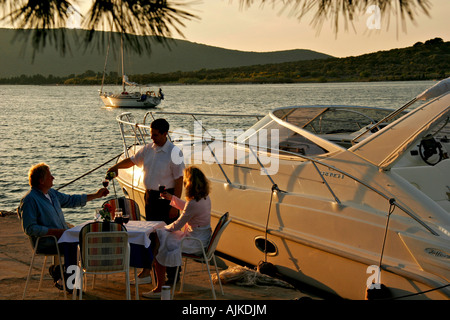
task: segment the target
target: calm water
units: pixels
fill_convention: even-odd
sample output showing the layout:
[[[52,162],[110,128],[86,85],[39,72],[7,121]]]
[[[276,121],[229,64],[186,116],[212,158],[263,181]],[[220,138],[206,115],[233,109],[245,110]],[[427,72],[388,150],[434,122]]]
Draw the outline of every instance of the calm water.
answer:
[[[117,155],[122,151],[121,139],[115,117],[124,111],[131,111],[140,122],[147,110],[113,109],[103,108],[98,93],[98,87],[90,86],[71,87],[59,86],[0,86],[0,128],[1,132],[0,159],[1,166],[0,183],[0,210],[15,210],[21,198],[29,189],[27,175],[29,168],[36,163],[45,162],[49,165],[55,178],[54,184],[56,188],[80,176]],[[401,106],[433,84],[430,80],[419,82],[402,82],[319,84],[189,86],[167,86],[162,88],[166,98],[158,109],[164,111],[185,112],[266,114],[271,109],[283,106],[325,104],[346,104],[396,108]],[[60,191],[67,193],[95,192],[101,186],[101,181],[111,163]],[[95,207],[101,206],[103,199],[89,202],[85,208],[64,209],[67,221],[75,224],[91,218]],[[111,92],[117,88],[105,88]]]

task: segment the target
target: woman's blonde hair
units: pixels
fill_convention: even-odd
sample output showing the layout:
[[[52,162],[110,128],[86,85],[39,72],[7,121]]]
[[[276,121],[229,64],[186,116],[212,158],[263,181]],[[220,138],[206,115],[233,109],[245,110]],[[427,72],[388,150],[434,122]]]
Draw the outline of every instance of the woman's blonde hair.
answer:
[[[191,166],[184,169],[184,176],[183,181],[185,189],[186,198],[189,200],[196,199],[194,200],[198,201],[202,198],[206,198],[210,191],[210,184],[208,180],[202,171],[196,167]]]
[[[28,173],[29,186],[34,187],[38,187],[40,184],[41,179],[44,179],[45,175],[50,169],[48,165],[44,163],[40,163],[31,167]]]

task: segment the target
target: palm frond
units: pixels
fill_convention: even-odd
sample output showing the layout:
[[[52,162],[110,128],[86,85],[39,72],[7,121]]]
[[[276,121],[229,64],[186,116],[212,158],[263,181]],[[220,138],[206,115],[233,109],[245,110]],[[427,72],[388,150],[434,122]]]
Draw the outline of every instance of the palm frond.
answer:
[[[82,18],[82,26],[90,31],[84,40],[84,44],[88,45],[95,39],[94,35],[98,31],[115,31],[124,34],[127,47],[139,53],[150,51],[152,39],[165,43],[175,32],[182,36],[181,28],[184,27],[184,21],[198,18],[186,9],[197,2],[184,2],[161,0],[94,0],[90,9],[86,16]],[[35,53],[45,47],[49,42],[59,49],[63,56],[70,45],[65,35],[65,29],[71,10],[77,6],[78,0],[0,0],[0,7],[3,11],[2,21],[9,20],[18,31],[16,38],[28,44],[29,38],[22,36],[26,33],[19,31],[23,29],[33,29],[32,37],[33,57]],[[105,46],[100,44],[99,48]]]
[[[280,4],[283,12],[290,7],[290,14],[301,20],[309,13],[313,13],[313,17],[311,23],[318,33],[322,29],[325,22],[330,22],[335,33],[338,33],[341,20],[343,23],[346,30],[349,24],[353,23],[356,17],[365,15],[366,11],[370,6],[375,5],[379,7],[382,14],[389,20],[391,15],[397,18],[398,21],[404,25],[408,18],[413,23],[420,14],[429,15],[429,11],[431,7],[431,0],[258,0],[239,0],[240,8],[247,8],[258,2],[262,5],[268,3],[272,3],[273,5]]]

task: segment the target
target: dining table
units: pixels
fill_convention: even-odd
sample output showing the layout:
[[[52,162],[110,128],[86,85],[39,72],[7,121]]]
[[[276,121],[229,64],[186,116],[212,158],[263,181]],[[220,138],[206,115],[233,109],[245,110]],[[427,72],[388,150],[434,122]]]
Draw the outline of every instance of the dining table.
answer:
[[[150,235],[159,228],[162,228],[167,224],[163,221],[144,221],[130,220],[128,223],[124,224],[128,234],[128,241],[130,245],[130,266],[138,268],[148,268],[153,259],[153,255],[151,246],[151,239]],[[82,228],[89,223],[94,222],[94,220],[90,220],[82,223],[72,228],[67,229],[62,235],[58,241],[58,243],[64,244],[63,249],[66,267],[67,266],[77,263],[77,249],[79,241],[79,235]]]

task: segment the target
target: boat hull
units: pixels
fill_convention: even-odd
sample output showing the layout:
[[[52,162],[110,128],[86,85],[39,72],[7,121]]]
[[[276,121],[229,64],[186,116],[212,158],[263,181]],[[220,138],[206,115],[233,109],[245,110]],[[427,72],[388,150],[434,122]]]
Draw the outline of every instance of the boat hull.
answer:
[[[105,94],[100,96],[102,100],[106,107],[113,107],[134,108],[154,108],[161,103],[161,98],[154,96],[147,96],[143,101],[139,93],[135,94],[125,94],[111,95]]]
[[[213,226],[226,211],[232,219],[218,246],[217,250],[246,264],[257,265],[262,261],[272,263],[281,274],[346,299],[365,299],[368,287],[384,285],[387,289],[383,298],[434,299],[450,299],[450,293],[450,197],[448,182],[450,177],[449,140],[450,128],[448,118],[450,95],[445,95],[422,105],[387,124],[386,116],[370,117],[370,122],[380,122],[380,128],[368,125],[354,118],[362,110],[353,111],[350,123],[343,122],[349,115],[344,107],[322,106],[318,109],[292,107],[276,109],[234,140],[223,144],[209,141],[174,140],[183,152],[187,165],[193,164],[202,170],[211,183],[212,221]],[[126,195],[136,200],[144,213],[144,193],[141,169],[134,167],[119,171],[118,179]],[[124,141],[129,132],[135,132],[135,122],[125,112],[119,119],[120,124],[130,126],[129,131],[120,126]],[[128,157],[145,144],[136,144],[125,150]],[[267,152],[268,140],[277,142]],[[340,146],[339,141],[345,142],[349,146]],[[330,142],[329,135],[333,136],[335,142]],[[327,115],[333,116],[327,122]],[[214,154],[214,162],[209,156]]]
[[[212,225],[215,225],[222,214],[229,212],[232,221],[220,241],[218,251],[245,264],[256,265],[263,260],[275,265],[281,274],[334,295],[349,299],[365,299],[367,282],[372,275],[371,267],[379,264],[389,204],[379,205],[380,210],[370,209],[364,205],[348,203],[340,207],[327,197],[317,196],[313,199],[305,188],[304,194],[297,192],[271,195],[263,180],[267,177],[259,177],[254,173],[242,173],[261,187],[237,186],[231,187],[226,185],[214,165],[198,165],[210,178],[212,186],[210,196],[213,204]],[[431,246],[425,232],[419,231],[420,236],[425,236],[421,247],[417,245],[413,248],[406,245],[406,231],[410,227],[410,221],[406,222],[402,219],[392,220],[382,265],[381,283],[388,287],[393,297],[407,296],[411,299],[448,299],[450,295],[448,288],[423,294],[414,295],[440,286],[449,281],[449,272],[444,263],[444,271],[439,270],[439,276],[425,269],[415,261],[416,250],[423,250]],[[120,170],[118,180],[127,196],[136,200],[144,213],[144,191],[141,185],[141,173],[130,170]],[[449,252],[449,247],[436,242],[433,246],[445,252]],[[271,248],[266,256],[264,252],[266,238]],[[307,169],[303,169],[304,177],[308,179]],[[366,198],[363,202],[370,203],[373,199]],[[233,181],[242,180],[238,175]]]

